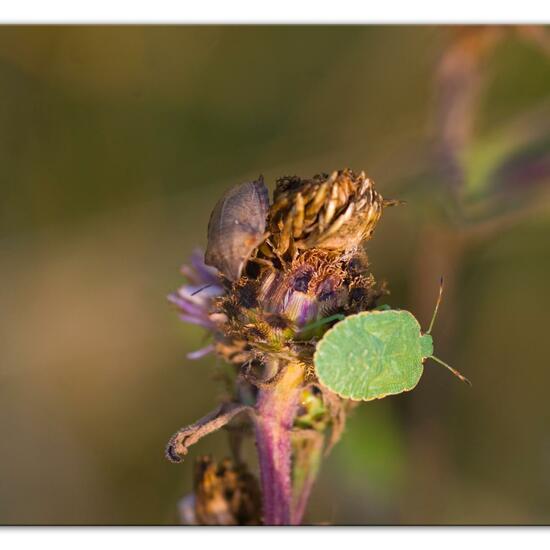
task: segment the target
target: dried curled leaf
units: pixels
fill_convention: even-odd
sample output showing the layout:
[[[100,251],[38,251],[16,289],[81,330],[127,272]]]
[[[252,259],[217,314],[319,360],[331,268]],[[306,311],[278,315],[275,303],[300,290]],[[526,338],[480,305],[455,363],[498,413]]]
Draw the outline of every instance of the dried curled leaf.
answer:
[[[232,418],[241,413],[245,412],[249,414],[254,414],[253,408],[237,403],[223,403],[215,410],[192,424],[177,431],[170,439],[166,449],[166,457],[172,462],[179,463],[187,453],[189,447],[197,442],[205,436],[225,426]]]

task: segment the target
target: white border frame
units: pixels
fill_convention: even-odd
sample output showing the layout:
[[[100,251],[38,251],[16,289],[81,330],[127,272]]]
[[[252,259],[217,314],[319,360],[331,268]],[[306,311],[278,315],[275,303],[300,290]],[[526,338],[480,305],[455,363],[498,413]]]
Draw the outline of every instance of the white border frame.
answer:
[[[302,23],[325,24],[401,24],[424,23],[428,24],[479,23],[539,23],[550,22],[550,3],[546,0],[525,0],[505,3],[501,0],[461,0],[457,2],[444,2],[432,0],[388,0],[384,2],[373,0],[280,0],[269,2],[265,0],[159,0],[145,2],[141,0],[99,0],[86,2],[71,0],[4,0],[0,6],[0,23],[126,23],[251,24],[298,24]]]

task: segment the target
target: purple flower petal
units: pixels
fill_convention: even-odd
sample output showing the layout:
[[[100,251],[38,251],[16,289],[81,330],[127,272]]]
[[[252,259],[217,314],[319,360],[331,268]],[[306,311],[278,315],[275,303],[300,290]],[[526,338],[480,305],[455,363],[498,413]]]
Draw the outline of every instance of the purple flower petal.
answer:
[[[193,360],[199,359],[208,354],[214,351],[214,344],[211,344],[207,346],[193,352],[188,353],[186,356],[188,359]]]
[[[206,284],[210,283],[214,284],[219,283],[218,272],[215,268],[208,266],[204,263],[204,253],[201,249],[196,249],[191,256],[191,264],[198,276],[200,280]]]
[[[192,255],[189,264],[182,266],[181,270],[187,278],[188,282],[169,295],[168,300],[178,308],[181,320],[193,324],[201,326],[211,331],[216,331],[216,324],[209,319],[213,306],[213,300],[224,293],[224,289],[220,285],[220,281],[216,270],[205,265],[203,251],[195,250]]]
[[[180,316],[179,316],[181,320],[189,323],[198,325],[210,330],[211,329],[215,328],[211,322],[206,319],[189,315],[184,314],[180,314]]]

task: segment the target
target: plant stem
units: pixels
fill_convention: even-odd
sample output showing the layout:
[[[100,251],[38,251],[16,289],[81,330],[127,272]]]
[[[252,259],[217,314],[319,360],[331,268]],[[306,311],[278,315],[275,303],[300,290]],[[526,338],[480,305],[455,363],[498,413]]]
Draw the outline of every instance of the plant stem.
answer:
[[[310,430],[307,436],[299,433],[294,435],[293,442],[293,474],[292,478],[293,488],[293,500],[292,523],[297,525],[301,524],[302,518],[306,509],[308,501],[320,467],[324,444],[324,436],[318,432]]]
[[[292,513],[292,486],[291,482],[292,428],[298,405],[303,375],[302,366],[295,364],[289,364],[285,369],[283,376],[274,384],[259,391],[256,409],[256,441],[258,453],[263,500],[264,525],[287,525],[294,524]]]

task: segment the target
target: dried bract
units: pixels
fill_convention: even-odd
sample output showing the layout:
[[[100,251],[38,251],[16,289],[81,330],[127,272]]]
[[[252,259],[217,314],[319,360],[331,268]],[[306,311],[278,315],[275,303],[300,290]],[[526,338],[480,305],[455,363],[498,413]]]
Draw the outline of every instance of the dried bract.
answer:
[[[261,495],[257,480],[248,470],[243,463],[236,464],[229,459],[225,459],[219,463],[214,462],[209,456],[198,457],[195,466],[194,493],[194,502],[195,520],[200,525],[258,525],[261,521]]]

